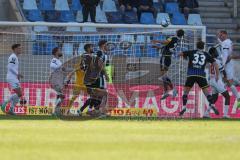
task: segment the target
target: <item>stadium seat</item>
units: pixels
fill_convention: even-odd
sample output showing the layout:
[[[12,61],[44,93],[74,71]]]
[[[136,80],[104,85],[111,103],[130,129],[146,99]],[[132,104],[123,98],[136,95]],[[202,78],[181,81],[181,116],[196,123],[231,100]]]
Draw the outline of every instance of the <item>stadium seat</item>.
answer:
[[[189,14],[188,19],[188,25],[201,25],[199,26],[203,25],[202,22],[200,15],[201,14]]]
[[[76,17],[76,21],[79,22],[83,22],[83,16],[82,11],[78,11]],[[91,20],[89,15],[88,18],[89,23]]]
[[[156,23],[158,24],[162,24],[162,22],[167,20],[170,24],[170,18],[168,13],[159,13],[157,14]]]
[[[73,43],[64,43],[62,47],[62,51],[64,55],[73,55]]]
[[[107,14],[108,22],[111,23],[123,23],[122,16],[120,13],[121,12],[108,12]]]
[[[33,22],[38,21],[43,21],[43,20],[40,10],[29,10],[28,13],[27,18],[28,20]]]
[[[147,55],[147,57],[158,57],[159,56],[159,52],[158,49],[154,48],[152,48],[152,45],[148,45],[145,47],[147,47],[146,51]]]
[[[83,54],[85,52],[84,47],[85,44],[83,43],[79,43],[79,47],[77,52],[78,52],[79,55]]]
[[[141,45],[137,44],[133,46],[133,52],[136,57],[142,57],[144,52],[143,48],[144,50],[144,45]]]
[[[78,11],[82,10],[82,6],[81,5],[80,0],[72,0],[71,7],[70,7],[72,11]]]
[[[46,26],[34,26],[33,29],[33,31],[38,32],[47,32],[48,31],[48,27]]]
[[[59,15],[56,11],[52,10],[49,10],[45,12],[44,16],[44,20],[48,22],[57,22],[58,20]]]
[[[127,34],[121,36],[121,41],[125,41],[129,42],[134,43],[135,39],[134,41],[134,35],[125,35]]]
[[[107,19],[105,12],[101,10],[100,6],[99,4],[96,8],[96,22],[107,23],[108,22]]]
[[[104,0],[103,3],[103,8],[102,6],[103,11],[108,12],[116,12],[117,10],[115,2],[112,0]]]
[[[168,13],[172,14],[175,13],[179,13],[179,10],[178,3],[173,2],[171,3],[165,3],[165,12]]]
[[[146,12],[145,12],[141,14],[140,23],[145,24],[155,24],[155,21],[152,13]]]
[[[23,5],[23,9],[26,10],[37,10],[38,9],[37,6],[36,0],[24,0]]]
[[[150,43],[151,42],[150,37],[151,36],[137,35],[136,42],[137,43]]]
[[[56,0],[55,5],[55,10],[60,11],[68,11],[69,9],[68,1],[66,0]]]
[[[52,0],[40,0],[39,3],[39,9],[42,11],[50,11],[54,10],[54,6],[53,5]]]
[[[126,11],[123,16],[123,19],[124,23],[130,24],[134,24],[138,23],[137,15],[136,12],[132,11]]]
[[[174,13],[172,17],[172,21],[171,21],[173,25],[187,25],[187,23],[185,17],[182,13]]]
[[[97,32],[96,27],[82,27],[82,32]]]
[[[75,22],[75,18],[73,12],[71,11],[61,11],[60,13],[60,17],[59,18],[60,22]]]

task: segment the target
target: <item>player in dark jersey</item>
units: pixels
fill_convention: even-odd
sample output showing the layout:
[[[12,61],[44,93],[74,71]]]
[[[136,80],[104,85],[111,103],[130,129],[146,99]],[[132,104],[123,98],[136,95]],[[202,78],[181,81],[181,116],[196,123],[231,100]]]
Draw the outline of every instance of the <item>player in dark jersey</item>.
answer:
[[[164,99],[168,97],[169,95],[168,91],[168,87],[171,89],[169,90],[173,90],[173,96],[174,98],[177,94],[177,90],[174,87],[170,79],[166,74],[167,73],[169,68],[171,64],[172,55],[175,51],[175,50],[179,43],[182,38],[183,38],[184,34],[184,30],[180,29],[181,30],[177,30],[176,35],[176,36],[171,37],[164,41],[153,40],[152,42],[155,44],[158,43],[160,43],[164,45],[163,47],[155,46],[152,47],[156,48],[161,49],[161,54],[160,63],[161,67],[160,69],[163,75],[162,78],[163,83],[164,87],[164,93],[161,99],[163,100]]]
[[[218,65],[217,65],[215,61],[211,56],[211,55],[206,52],[202,51],[204,50],[205,43],[201,41],[197,43],[197,50],[195,50],[185,51],[179,54],[179,55],[184,57],[185,59],[188,58],[188,62],[187,79],[185,83],[184,92],[182,98],[183,102],[183,106],[181,111],[179,114],[181,117],[186,111],[186,106],[189,92],[195,83],[197,83],[201,89],[202,89],[204,94],[207,98],[209,105],[216,115],[220,115],[217,109],[213,106],[213,100],[212,96],[208,93],[208,88],[209,86],[207,82],[205,70],[205,67],[207,63],[211,63],[215,68],[216,72],[216,81],[218,81],[219,73]]]
[[[107,41],[105,40],[100,40],[98,44],[99,48],[99,49],[96,53],[97,57],[99,57],[101,61],[102,61],[104,65],[102,71],[101,70],[100,76],[97,81],[98,81],[99,84],[101,89],[105,90],[106,93],[108,92],[106,90],[106,81],[109,81],[109,77],[105,68],[107,64],[108,63],[109,63],[108,57],[106,53],[107,51]],[[107,94],[106,94],[106,96],[102,97],[101,109],[103,114],[107,112],[105,106],[106,108],[107,96]]]

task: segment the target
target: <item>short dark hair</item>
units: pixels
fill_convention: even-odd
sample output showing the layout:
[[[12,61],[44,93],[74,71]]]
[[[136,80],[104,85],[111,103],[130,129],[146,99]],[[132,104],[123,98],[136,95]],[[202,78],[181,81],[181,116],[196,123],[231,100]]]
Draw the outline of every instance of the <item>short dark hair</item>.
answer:
[[[197,41],[197,49],[204,49],[205,43],[203,41],[199,41],[198,43]]]
[[[184,30],[180,29],[178,30],[177,31],[177,37],[183,37],[184,35]]]
[[[21,44],[13,44],[11,48],[13,49],[11,50],[13,50],[21,46]]]
[[[108,40],[100,40],[98,44],[99,48],[100,47],[108,42],[106,41]]]
[[[220,33],[228,35],[226,34],[228,34],[226,30],[221,30]]]
[[[56,53],[59,49],[59,47],[56,47],[52,49],[52,55],[55,55]]]
[[[87,52],[88,49],[92,46],[94,46],[92,44],[88,43],[89,44],[85,44],[84,47],[85,52]]]

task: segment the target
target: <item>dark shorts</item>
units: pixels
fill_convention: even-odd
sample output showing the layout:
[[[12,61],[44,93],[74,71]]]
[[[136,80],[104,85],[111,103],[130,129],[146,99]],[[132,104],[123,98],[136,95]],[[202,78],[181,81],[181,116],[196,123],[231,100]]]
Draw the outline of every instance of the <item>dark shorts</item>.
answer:
[[[86,85],[88,88],[97,88],[104,89],[104,86],[105,84],[103,75],[101,75],[94,83]]]
[[[209,86],[207,82],[207,79],[203,77],[197,76],[188,76],[185,84],[185,87],[190,87],[191,89],[196,82],[199,86],[199,87],[203,89],[208,87]]]
[[[161,69],[164,70],[168,70],[169,66],[170,68],[171,62],[171,56],[162,56],[160,60]]]

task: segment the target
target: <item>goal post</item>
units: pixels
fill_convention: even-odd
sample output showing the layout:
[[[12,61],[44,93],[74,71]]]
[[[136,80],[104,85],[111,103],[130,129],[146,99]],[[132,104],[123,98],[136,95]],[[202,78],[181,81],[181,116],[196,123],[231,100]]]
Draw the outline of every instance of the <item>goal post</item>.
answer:
[[[20,81],[24,92],[24,96],[27,101],[26,106],[18,105],[15,111],[20,114],[50,114],[50,111],[55,102],[56,94],[49,84],[51,50],[55,47],[60,47],[63,53],[63,57],[61,61],[66,64],[74,63],[80,56],[84,52],[83,47],[85,43],[92,43],[94,46],[94,52],[98,50],[98,45],[99,40],[103,39],[108,41],[109,47],[107,54],[108,63],[106,69],[110,76],[110,80],[107,84],[108,100],[107,106],[112,116],[135,116],[170,117],[177,117],[182,105],[182,98],[183,87],[186,76],[186,70],[187,62],[177,56],[178,52],[186,50],[195,49],[196,42],[200,40],[206,41],[206,26],[180,26],[170,25],[164,29],[161,25],[123,24],[71,23],[24,22],[0,22],[0,61],[1,65],[0,74],[0,102],[7,99],[10,95],[10,91],[6,79],[7,59],[11,52],[11,45],[15,43],[21,43],[23,50],[23,54],[19,56],[20,66],[20,71],[25,77]],[[176,87],[179,93],[177,97],[169,97],[165,100],[160,100],[163,93],[163,88],[161,78],[162,74],[160,71],[160,51],[152,47],[151,40],[163,40],[174,35],[177,29],[183,29],[185,32],[185,37],[174,53],[172,59],[172,64],[169,70],[168,75]],[[201,117],[202,104],[202,95],[198,87],[194,86],[189,96],[187,118],[196,118]],[[62,111],[66,115],[68,112],[68,108],[64,107],[74,93],[75,78],[75,74],[71,80],[71,84],[66,92],[66,96]],[[82,105],[88,96],[83,90],[73,104],[71,110],[75,111]]]

